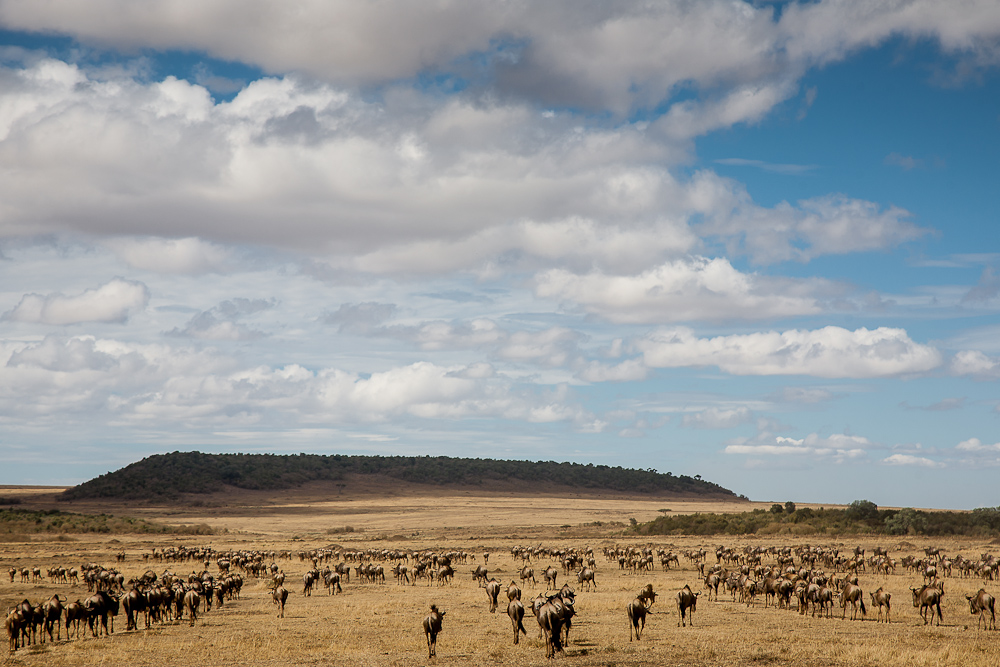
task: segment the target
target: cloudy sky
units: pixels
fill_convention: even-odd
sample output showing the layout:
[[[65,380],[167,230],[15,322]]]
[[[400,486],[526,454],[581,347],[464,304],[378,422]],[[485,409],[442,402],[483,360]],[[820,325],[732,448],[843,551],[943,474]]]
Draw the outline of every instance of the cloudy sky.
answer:
[[[589,462],[699,475],[756,499],[970,508],[1000,505],[1000,234],[997,222],[1000,143],[1000,6],[993,0],[850,2],[627,1],[579,2],[166,0],[0,0],[0,483],[76,483],[154,453],[178,450],[439,455]]]

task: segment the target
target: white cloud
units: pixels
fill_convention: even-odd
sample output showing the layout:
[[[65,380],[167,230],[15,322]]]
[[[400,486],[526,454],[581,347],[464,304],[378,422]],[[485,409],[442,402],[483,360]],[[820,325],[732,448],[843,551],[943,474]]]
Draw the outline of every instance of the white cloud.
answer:
[[[738,441],[725,447],[724,453],[738,455],[793,457],[808,457],[831,460],[837,463],[868,457],[867,450],[879,446],[864,437],[841,434],[833,434],[825,438],[814,433],[800,439],[777,436],[770,441],[770,436],[765,434],[760,438]]]
[[[685,414],[682,420],[682,426],[709,429],[727,429],[753,422],[753,414],[747,407],[731,408],[721,408],[713,407],[694,413]]]
[[[973,454],[984,453],[1000,453],[1000,443],[989,445],[984,444],[977,438],[971,438],[961,442],[954,448],[960,452]]]
[[[816,330],[798,330],[699,338],[689,329],[680,328],[659,331],[637,342],[647,365],[654,368],[698,366],[716,366],[726,372],[738,375],[807,375],[831,378],[868,378],[925,372],[941,365],[941,355],[935,348],[913,342],[904,330],[888,328],[848,330],[831,326]]]
[[[950,369],[953,375],[970,375],[977,379],[988,380],[1000,377],[1000,359],[989,356],[977,350],[964,350],[955,354],[951,362]]]
[[[552,269],[536,276],[536,294],[542,298],[555,298],[575,302],[591,312],[618,323],[649,323],[700,320],[751,319],[766,319],[816,313],[820,309],[807,284],[765,278],[739,272],[724,258],[693,257],[666,263],[637,275],[620,276],[596,272],[579,275],[563,269]]]
[[[935,461],[929,458],[903,454],[894,454],[882,460],[882,463],[895,466],[906,466],[932,468],[938,468],[945,467],[944,463]]]
[[[168,274],[198,274],[224,271],[232,262],[231,251],[217,244],[208,242],[192,237],[182,239],[117,237],[106,240],[105,244],[129,264],[133,268]]]
[[[93,322],[123,323],[133,314],[145,308],[150,298],[149,291],[145,285],[139,282],[116,278],[95,289],[89,289],[78,295],[68,296],[58,293],[46,295],[26,294],[14,309],[4,314],[4,319],[33,323],[56,325],[66,325]]]

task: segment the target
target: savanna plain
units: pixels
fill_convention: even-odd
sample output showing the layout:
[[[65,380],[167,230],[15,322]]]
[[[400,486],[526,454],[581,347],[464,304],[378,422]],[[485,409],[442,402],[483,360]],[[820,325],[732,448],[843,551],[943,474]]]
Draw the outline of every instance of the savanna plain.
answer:
[[[922,576],[897,565],[895,573],[878,574],[870,568],[859,575],[869,613],[863,620],[854,620],[834,601],[833,618],[798,614],[794,597],[789,610],[766,606],[762,594],[749,606],[721,590],[717,601],[701,593],[691,625],[679,627],[675,593],[686,584],[695,592],[706,590],[695,563],[682,554],[704,548],[706,569],[716,564],[716,548],[821,546],[852,555],[858,545],[870,555],[876,547],[884,547],[898,564],[904,556],[924,557],[925,546],[976,560],[984,553],[1000,554],[1000,540],[818,535],[636,537],[629,534],[630,520],[647,521],[667,510],[674,513],[746,511],[761,504],[555,492],[542,495],[511,491],[439,490],[428,492],[389,483],[360,490],[314,486],[283,494],[229,493],[167,505],[59,504],[58,509],[76,512],[98,511],[140,517],[168,524],[210,525],[214,535],[67,534],[63,535],[12,535],[0,544],[0,599],[6,611],[26,598],[35,605],[57,594],[68,602],[88,597],[85,584],[8,580],[7,569],[73,567],[92,562],[120,570],[126,581],[149,570],[185,575],[205,569],[204,561],[167,562],[150,557],[172,547],[210,547],[218,552],[240,551],[291,552],[292,558],[276,559],[290,593],[283,618],[279,618],[268,587],[269,579],[247,576],[239,597],[200,615],[192,628],[186,618],[127,631],[123,613],[116,617],[112,636],[37,643],[5,655],[3,664],[54,667],[86,665],[203,667],[207,665],[539,665],[549,663],[529,602],[546,589],[541,574],[550,564],[559,570],[558,585],[567,583],[576,590],[576,612],[566,647],[555,660],[573,665],[953,665],[965,667],[995,665],[1000,651],[1000,632],[978,628],[965,597],[981,589],[1000,597],[998,583],[977,578],[944,577],[943,623],[926,626],[912,603],[910,588],[922,585]],[[469,561],[454,563],[455,577],[448,585],[421,579],[414,585],[397,585],[385,561],[386,583],[362,583],[354,573],[337,596],[320,587],[303,596],[302,575],[314,565],[297,554],[319,549],[338,551],[390,550],[467,553]],[[511,554],[517,546],[594,552],[596,590],[587,590],[551,556],[531,559],[538,583],[522,585],[527,635],[515,646],[503,591],[497,613],[489,613],[487,592],[473,580],[472,571],[482,564],[506,588],[526,563]],[[649,547],[678,555],[678,563],[665,570],[655,556],[652,570],[634,572],[603,556],[606,547]],[[658,594],[640,641],[632,641],[624,607],[649,583]],[[429,658],[421,623],[432,603],[446,612],[435,658]],[[52,489],[6,489],[0,495],[16,494],[26,507],[54,507]],[[891,593],[891,623],[878,622],[868,594],[881,587]],[[774,564],[774,556],[764,554],[763,565]],[[218,574],[214,560],[207,569]]]

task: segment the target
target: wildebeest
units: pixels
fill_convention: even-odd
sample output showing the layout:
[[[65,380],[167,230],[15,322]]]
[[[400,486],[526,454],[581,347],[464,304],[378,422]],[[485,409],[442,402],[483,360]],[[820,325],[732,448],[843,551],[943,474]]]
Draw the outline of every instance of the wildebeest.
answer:
[[[690,622],[693,628],[693,613],[695,612],[697,599],[701,592],[694,593],[688,584],[685,587],[679,590],[676,596],[676,600],[679,616],[678,625],[682,626],[686,625],[686,616],[689,609],[690,611]]]
[[[924,619],[924,624],[933,623],[934,616],[936,611],[939,627],[943,618],[941,610],[941,600],[943,596],[941,589],[935,586],[924,585],[920,589],[910,588],[913,598],[913,605],[915,608],[919,607],[921,617]],[[926,615],[930,610],[930,618]]]
[[[641,632],[644,628],[647,611],[644,601],[637,597],[629,603],[626,608],[626,613],[629,621],[630,635],[630,641],[632,641],[633,631],[637,641],[641,639]]]
[[[977,625],[977,629],[986,620],[986,629],[996,629],[995,616],[995,601],[994,597],[981,588],[974,596],[965,595],[970,604],[970,613],[979,615]],[[985,614],[988,610],[990,614],[990,618],[985,620]]]
[[[98,591],[84,601],[83,605],[87,612],[88,624],[94,637],[98,637],[101,631],[106,635],[113,633],[113,620],[120,610],[119,599],[105,591]],[[108,621],[109,615],[111,618],[110,631]]]
[[[564,598],[560,593],[549,597],[537,610],[537,620],[545,641],[547,658],[554,658],[556,653],[563,651],[562,640],[562,629],[568,625],[575,611],[571,600]]]
[[[45,634],[47,634],[51,643],[53,641],[52,630],[53,623],[56,625],[56,639],[60,638],[61,631],[63,606],[58,594],[56,594],[42,605],[43,619],[42,617],[43,629],[42,636],[44,641]]]
[[[272,599],[274,603],[278,605],[279,610],[278,615],[279,618],[283,618],[284,614],[285,604],[288,596],[288,592],[284,587],[279,585],[272,590]]]
[[[433,603],[430,607],[430,612],[423,620],[423,627],[425,634],[429,653],[429,657],[435,657],[436,653],[436,643],[437,635],[441,632],[443,617],[446,612],[440,611]]]
[[[5,623],[9,638],[9,649],[11,652],[15,651],[23,645],[21,639],[28,621],[18,606],[8,613]]]
[[[649,583],[636,595],[636,599],[641,600],[648,610],[656,600],[657,595],[654,591],[651,583]]]
[[[138,612],[146,612],[145,627],[149,628],[150,624],[146,594],[134,587],[122,598],[122,605],[125,609],[127,625],[125,630],[136,630],[138,622]]]
[[[873,593],[870,593],[872,604],[878,611],[877,621],[882,621],[882,607],[885,606],[885,622],[890,623],[891,599],[891,593],[884,591],[882,586]]]
[[[534,576],[534,570],[530,567],[526,566],[522,568],[520,574],[520,578],[523,585],[527,580],[531,581],[533,586],[537,586],[536,580]]]
[[[847,581],[840,593],[841,603],[843,610],[842,619],[846,618],[846,609],[849,602],[852,606],[852,621],[857,619],[858,608],[859,604],[862,617],[864,617],[867,613],[863,599],[863,590],[858,586]]]
[[[523,619],[525,612],[523,604],[517,599],[511,599],[508,605],[507,614],[511,621],[514,635],[514,644],[519,644],[519,634],[523,632],[526,636],[526,631],[523,625]]]
[[[489,600],[489,613],[495,613],[498,605],[498,598],[501,588],[501,583],[494,578],[490,578],[486,585],[485,589]]]
[[[718,600],[718,589],[721,582],[721,578],[718,574],[713,572],[707,575],[704,581],[705,587],[708,592],[708,600],[711,601],[714,592],[715,599]]]
[[[578,583],[588,591],[592,585],[595,591],[596,589],[595,571],[588,567],[585,567],[577,572]]]
[[[475,581],[479,584],[480,587],[484,587],[486,584],[488,572],[485,566],[477,566],[477,568],[472,571],[473,579]]]
[[[512,579],[509,585],[508,585],[506,593],[509,601],[512,600],[520,600],[522,594],[521,590]]]
[[[544,571],[543,575],[546,585],[546,590],[558,588],[556,582],[558,574],[558,570],[554,566],[550,566]]]
[[[79,638],[81,622],[86,619],[87,614],[86,610],[81,602],[77,600],[66,605],[64,609],[64,624],[67,630],[67,639],[69,636],[71,627],[75,629],[75,636]]]
[[[200,602],[200,596],[198,592],[192,589],[185,593],[183,599],[183,605],[189,616],[190,624],[193,628],[197,619],[197,615]]]

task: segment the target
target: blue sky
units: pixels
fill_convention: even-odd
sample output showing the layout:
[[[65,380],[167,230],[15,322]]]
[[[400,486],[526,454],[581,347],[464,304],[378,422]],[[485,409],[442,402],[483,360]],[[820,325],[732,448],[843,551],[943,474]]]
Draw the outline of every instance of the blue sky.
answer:
[[[73,484],[154,453],[178,450],[417,454],[591,462],[701,475],[754,499],[961,508],[999,505],[995,482],[1000,459],[1000,262],[996,187],[1000,149],[1000,11],[994,2],[804,3],[675,2],[531,3],[298,2],[205,2],[181,12],[170,3],[0,1],[0,447],[6,460],[0,483]]]

